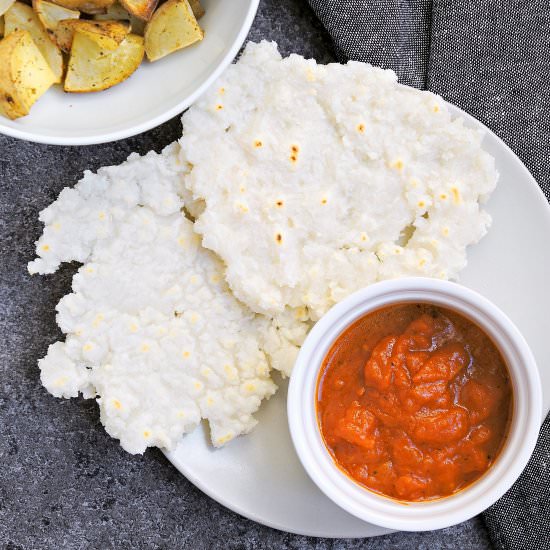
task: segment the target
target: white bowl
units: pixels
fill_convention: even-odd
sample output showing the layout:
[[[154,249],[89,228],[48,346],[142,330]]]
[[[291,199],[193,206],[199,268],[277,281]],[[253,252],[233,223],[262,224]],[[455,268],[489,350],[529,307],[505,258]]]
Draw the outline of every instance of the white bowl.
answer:
[[[60,86],[56,86],[46,92],[33,107],[29,115],[12,121],[0,115],[0,132],[10,136],[36,142],[64,145],[82,145],[114,141],[140,133],[157,126],[180,113],[192,104],[210,85],[233,60],[245,40],[257,10],[260,0],[201,0],[206,12],[199,25],[205,30],[205,37],[201,42],[153,63],[145,61],[128,80],[108,90],[83,94],[68,94],[63,92]]]
[[[457,284],[433,279],[417,278],[405,278],[375,284],[357,292],[332,308],[314,327],[308,336],[300,352],[291,377],[288,396],[288,416],[292,439],[300,460],[311,478],[330,499],[353,515],[368,522],[392,529],[411,531],[433,530],[457,524],[478,514],[498,500],[511,486],[527,464],[536,443],[542,415],[542,400],[540,380],[534,358],[524,338],[506,315],[494,305],[476,292]],[[508,364],[512,384],[514,400],[512,419],[507,440],[496,461],[481,478],[465,489],[453,495],[438,500],[416,503],[404,503],[378,495],[352,481],[336,466],[323,441],[318,425],[315,407],[315,397],[318,374],[324,358],[336,338],[354,321],[369,312],[391,304],[405,302],[427,302],[454,310],[478,324],[494,341]]]

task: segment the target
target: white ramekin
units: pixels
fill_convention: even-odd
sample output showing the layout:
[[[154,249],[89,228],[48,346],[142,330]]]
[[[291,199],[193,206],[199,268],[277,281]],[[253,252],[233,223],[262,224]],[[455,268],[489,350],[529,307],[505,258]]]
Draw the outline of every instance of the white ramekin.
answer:
[[[392,529],[411,531],[433,530],[450,526],[466,520],[481,512],[500,498],[512,485],[527,464],[536,443],[542,411],[541,385],[535,360],[524,338],[509,318],[491,302],[477,293],[456,283],[424,278],[404,278],[375,284],[357,292],[335,306],[317,322],[308,336],[300,352],[291,377],[288,396],[288,417],[292,439],[299,458],[311,478],[326,495],[342,508],[362,520]],[[423,503],[404,503],[381,496],[355,483],[336,466],[321,437],[316,415],[315,398],[317,379],[322,362],[332,343],[354,321],[369,312],[394,303],[427,302],[454,310],[478,324],[493,340],[503,355],[508,365],[513,389],[513,415],[506,443],[492,467],[478,480],[467,488],[449,497]]]

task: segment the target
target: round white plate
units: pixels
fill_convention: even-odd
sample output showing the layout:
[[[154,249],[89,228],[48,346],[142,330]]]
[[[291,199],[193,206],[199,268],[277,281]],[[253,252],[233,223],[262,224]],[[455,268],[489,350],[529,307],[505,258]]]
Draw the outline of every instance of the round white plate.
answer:
[[[206,34],[202,41],[153,63],[145,61],[129,79],[110,89],[96,93],[66,94],[59,85],[52,87],[34,105],[29,115],[12,121],[0,115],[0,132],[10,136],[36,142],[64,145],[81,145],[113,141],[137,134],[159,125],[182,112],[202,94],[236,56],[246,37],[258,8],[259,0],[201,0],[206,12],[200,23]]]
[[[251,434],[237,439],[222,449],[215,450],[209,443],[204,426],[184,438],[177,448],[166,456],[180,472],[204,492],[233,511],[267,526],[299,534],[320,537],[369,537],[391,532],[387,529],[366,523],[348,514],[334,504],[314,485],[303,469],[294,451],[288,429],[286,413],[286,383],[282,383],[279,392],[263,406],[257,416],[259,423]],[[529,343],[537,361],[543,386],[544,412],[550,408],[550,368],[546,365],[550,354],[550,340],[547,334],[547,317],[550,310],[550,248],[547,243],[550,232],[550,208],[536,182],[512,151],[495,135],[474,119],[453,106],[453,112],[466,118],[470,126],[486,129],[484,148],[495,157],[500,177],[498,186],[486,207],[494,219],[487,237],[470,249],[468,267],[462,272],[460,282],[478,291],[499,306],[517,325]]]

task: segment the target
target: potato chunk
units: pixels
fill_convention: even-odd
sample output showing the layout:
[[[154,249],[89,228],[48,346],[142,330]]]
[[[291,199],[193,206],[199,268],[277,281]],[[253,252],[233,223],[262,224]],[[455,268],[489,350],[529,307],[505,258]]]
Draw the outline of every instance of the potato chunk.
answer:
[[[91,17],[95,20],[130,20],[130,13],[116,1],[115,3],[109,6],[104,13],[95,14]]]
[[[119,3],[115,3],[107,9],[106,13],[92,15],[94,20],[129,20],[132,33],[143,36],[145,28],[146,21],[130,13],[123,7]]]
[[[145,49],[147,57],[151,61],[157,60],[177,50],[188,46],[203,39],[204,33],[200,27],[187,0],[169,0],[160,6],[147,25],[145,31]]]
[[[144,55],[144,49],[143,38],[130,33],[115,50],[110,50],[102,46],[99,35],[85,31],[77,30],[74,36],[64,88],[66,92],[88,92],[104,90],[125,80],[139,67]]]
[[[55,43],[51,39],[31,7],[20,2],[15,2],[8,10],[5,14],[5,36],[9,36],[10,34],[19,30],[25,30],[29,32],[33,40],[50,67],[55,77],[55,82],[61,82],[64,70],[64,65],[62,53]]]
[[[150,20],[153,13],[158,4],[159,0],[120,0],[121,5],[131,14],[140,19],[146,21]]]
[[[130,32],[130,23],[127,21],[101,21],[79,20],[65,20],[60,22],[54,32],[54,38],[59,47],[65,52],[69,52],[71,49],[75,32],[80,31],[97,35],[97,41],[104,49],[115,50]]]
[[[59,5],[72,10],[77,10],[89,14],[104,13],[116,0],[55,0],[55,3]]]
[[[0,0],[0,16],[1,16],[12,6],[15,1],[16,0]]]
[[[72,10],[44,0],[33,0],[32,5],[40,21],[46,30],[51,34],[57,27],[59,22],[63,20],[79,19],[80,15],[79,11]]]
[[[28,114],[32,105],[57,79],[27,30],[20,30],[12,32],[9,36],[0,41],[0,112],[9,118],[14,119]]]

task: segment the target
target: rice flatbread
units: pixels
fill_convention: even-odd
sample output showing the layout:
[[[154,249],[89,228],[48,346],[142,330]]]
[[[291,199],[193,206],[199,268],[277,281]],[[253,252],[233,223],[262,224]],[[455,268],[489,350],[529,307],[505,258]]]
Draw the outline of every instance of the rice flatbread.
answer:
[[[56,397],[96,397],[105,429],[130,453],[142,453],[149,445],[172,449],[184,433],[193,430],[203,417],[209,422],[213,445],[219,446],[252,429],[256,422],[253,416],[263,399],[270,397],[277,389],[270,375],[271,365],[289,373],[305,331],[285,314],[276,320],[256,315],[234,298],[223,278],[223,265],[215,255],[202,247],[191,222],[183,214],[182,186],[183,170],[178,161],[178,144],[171,145],[160,155],[152,152],[143,157],[134,154],[122,165],[100,169],[96,175],[88,172],[73,189],[65,188],[57,200],[40,214],[46,229],[36,245],[38,258],[29,264],[29,273],[53,273],[62,262],[77,261],[83,264],[73,278],[72,293],[62,298],[57,307],[57,322],[66,336],[65,341],[52,344],[40,364],[42,384]]]
[[[451,116],[445,103],[436,95],[397,84],[395,73],[360,63],[319,65],[294,54],[282,60],[274,43],[249,44],[239,62],[225,72],[214,87],[183,115],[182,160],[192,168],[184,180],[198,206],[195,230],[203,236],[203,245],[217,253],[226,265],[225,277],[236,296],[256,312],[272,315],[293,308],[306,308],[306,316],[314,321],[348,294],[375,281],[403,276],[423,276],[453,279],[466,264],[466,247],[485,236],[491,217],[479,207],[496,185],[497,175],[492,158],[481,147],[482,135]]]

